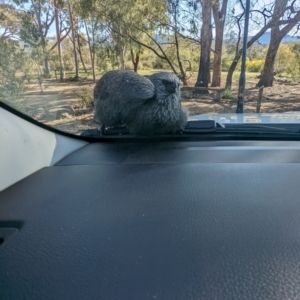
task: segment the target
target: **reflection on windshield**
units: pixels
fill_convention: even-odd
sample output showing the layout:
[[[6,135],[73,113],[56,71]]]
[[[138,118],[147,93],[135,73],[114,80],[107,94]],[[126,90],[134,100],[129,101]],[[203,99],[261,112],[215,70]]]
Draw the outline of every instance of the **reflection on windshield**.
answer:
[[[179,100],[183,111],[188,110],[190,118],[200,115],[202,119],[212,119],[224,122],[240,120],[236,114],[241,67],[246,9],[247,0],[238,1],[224,0],[217,1],[163,0],[99,0],[36,0],[32,1],[14,0],[0,0],[0,101],[7,103],[37,120],[59,129],[76,134],[91,128],[100,128],[101,122],[95,116],[94,88],[104,74],[112,70],[129,70],[148,80],[154,74],[173,73],[180,84]],[[245,68],[244,116],[242,122],[300,122],[300,37],[298,30],[300,19],[300,0],[250,0],[248,35]],[[135,95],[126,94],[124,86],[111,84],[102,94],[120,91],[130,101],[135,101]],[[147,116],[135,111],[135,130],[146,128]],[[153,82],[155,94],[159,94],[159,89]],[[164,88],[172,91],[170,85],[164,84]],[[181,115],[177,113],[177,122],[181,122]],[[162,124],[155,118],[158,128]],[[177,108],[173,105],[170,109],[174,112]],[[249,112],[262,114],[250,116]]]

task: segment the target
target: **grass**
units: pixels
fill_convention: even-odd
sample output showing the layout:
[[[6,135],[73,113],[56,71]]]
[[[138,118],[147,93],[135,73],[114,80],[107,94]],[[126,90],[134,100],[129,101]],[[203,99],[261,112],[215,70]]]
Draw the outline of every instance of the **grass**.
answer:
[[[246,77],[246,80],[258,80],[257,77],[260,73],[248,72],[245,73]],[[234,72],[233,76],[233,80],[239,80],[240,76],[240,72]],[[222,71],[222,77],[225,78],[226,78],[227,74],[227,72],[223,72]],[[224,76],[223,74],[224,73]]]

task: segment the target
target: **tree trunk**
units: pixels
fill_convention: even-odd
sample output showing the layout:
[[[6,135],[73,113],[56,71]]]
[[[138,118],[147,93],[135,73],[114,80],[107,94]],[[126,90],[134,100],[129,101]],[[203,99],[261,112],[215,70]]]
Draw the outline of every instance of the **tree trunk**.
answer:
[[[180,48],[178,38],[178,29],[177,31],[178,25],[178,3],[179,5],[178,1],[177,1],[174,8],[173,7],[174,13],[174,22],[175,28],[174,35],[176,54],[176,56],[179,68],[180,74],[180,79],[183,83],[184,87],[185,86],[189,85],[187,84],[186,71],[183,66],[180,53]]]
[[[54,19],[54,17],[49,17],[49,12],[48,10],[46,22],[42,22],[43,13],[44,9],[43,5],[46,1],[39,0],[37,1],[31,0],[32,8],[33,8],[36,19],[36,21],[40,35],[41,41],[42,51],[43,51],[44,75],[49,76],[50,74],[50,70],[48,57],[48,53],[46,47],[46,37],[49,29]]]
[[[120,47],[120,51],[119,55],[120,59],[120,68],[121,70],[125,70],[126,69],[125,64],[125,57],[126,49],[125,45],[121,45]]]
[[[48,77],[50,74],[50,69],[48,57],[48,54],[45,48],[44,51],[44,74]]]
[[[185,86],[189,85],[187,83],[186,73],[183,67],[182,61],[181,60],[180,53],[179,44],[177,36],[177,32],[176,31],[174,35],[175,41],[176,51],[176,55],[179,68],[181,74],[180,79],[183,83],[184,87]],[[175,17],[175,21],[177,25],[177,21]]]
[[[60,32],[58,16],[58,7],[57,2],[58,1],[54,0],[55,14],[55,24],[56,28],[57,46],[59,59],[60,69],[60,81],[63,81],[65,77],[64,64],[63,64],[61,48],[61,43]]]
[[[43,72],[46,77],[49,76],[50,72],[48,57],[48,55],[46,47],[46,41],[43,35],[41,38],[41,42],[42,46],[43,58],[42,56],[44,67]]]
[[[230,67],[227,75],[225,88],[231,89],[232,81],[233,74],[240,59],[241,58],[243,49],[242,48],[236,53],[235,58],[234,58]],[[253,45],[256,41],[257,40],[274,24],[273,20],[266,25],[255,35],[248,41],[247,45],[247,49]]]
[[[136,55],[134,67],[134,72],[137,72],[138,70],[139,61],[140,57],[138,52]]]
[[[80,36],[77,32],[76,36],[77,38],[77,43],[78,47],[77,48],[80,58],[81,62],[83,66],[83,68],[85,72],[86,73],[87,73],[87,69],[84,62],[82,55],[80,43]]]
[[[261,77],[257,85],[257,86],[262,87],[260,86],[269,87],[273,85],[274,71],[274,66],[276,57],[281,41],[283,37],[279,37],[279,31],[277,27],[270,32],[276,32],[272,34],[271,35],[271,39],[269,47],[267,53],[263,70],[261,74]]]
[[[221,52],[217,50],[214,54],[214,59],[213,70],[212,81],[211,86],[213,87],[217,87],[221,85],[221,75],[222,67]]]
[[[76,47],[75,32],[74,24],[73,19],[72,9],[71,7],[70,0],[68,0],[69,11],[70,21],[72,37],[73,51],[74,55],[75,71],[75,79],[78,79],[79,77],[79,72],[78,63]]]
[[[95,65],[95,55],[93,55],[93,51],[90,37],[87,26],[86,22],[84,21],[85,26],[86,30],[87,37],[89,49],[90,56],[92,69],[93,82],[96,82]],[[93,35],[93,42],[94,40],[94,34]],[[94,30],[92,31],[94,32]]]
[[[235,70],[239,60],[241,56],[239,52],[235,57],[228,71],[226,81],[225,88],[227,89],[231,89],[232,84],[232,80],[233,74]]]
[[[280,19],[285,10],[286,4],[287,4],[287,0],[276,0],[272,17],[271,21],[261,28],[261,30],[253,36],[247,44],[247,49],[252,46],[254,42],[258,40],[268,29],[277,26],[278,22]],[[226,80],[226,89],[231,89],[232,81],[232,77],[239,60],[240,59],[242,55],[243,49],[239,49],[241,50],[237,51],[234,59],[230,67]],[[297,13],[293,20],[297,19],[299,13]],[[290,22],[290,20],[286,22]],[[290,26],[290,23],[289,25],[286,26]]]
[[[212,83],[211,84],[212,87],[220,86],[221,84],[222,59],[222,53],[223,39],[225,20],[226,16],[227,6],[228,0],[223,0],[223,2],[221,10],[219,10],[219,1],[217,1],[213,2],[212,10],[216,29],[215,28],[216,33],[215,42],[215,49],[213,67]]]
[[[210,55],[212,39],[212,34],[211,15],[212,5],[211,0],[202,0],[202,20],[203,22],[201,30],[201,46],[200,63],[197,81],[195,87],[208,87],[210,72]],[[208,91],[204,91],[204,93],[208,93]]]
[[[131,52],[131,57],[134,68],[134,72],[136,72],[137,74],[138,67],[140,56],[139,52],[138,54],[137,52],[135,56],[134,57],[134,53],[132,48],[131,47],[130,54]]]
[[[294,18],[290,18],[288,23],[284,27],[280,29],[279,18],[284,14],[286,7],[287,0],[277,0],[275,4],[274,11],[274,15],[276,11],[276,16],[280,16],[275,19],[275,24],[271,31],[271,38],[263,70],[261,74],[261,77],[257,85],[257,86],[261,86],[268,87],[273,85],[274,69],[274,65],[276,56],[281,42],[283,38],[300,20],[300,11],[298,11]]]

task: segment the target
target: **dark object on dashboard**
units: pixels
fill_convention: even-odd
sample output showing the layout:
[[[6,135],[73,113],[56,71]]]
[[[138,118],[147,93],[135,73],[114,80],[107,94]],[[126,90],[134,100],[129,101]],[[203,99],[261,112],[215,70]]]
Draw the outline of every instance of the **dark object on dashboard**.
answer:
[[[102,136],[101,131],[97,129],[89,129],[84,131],[79,135],[86,137],[98,137]]]
[[[188,122],[183,130],[182,129],[183,133],[194,133],[209,132],[213,132],[217,130],[217,123],[213,120],[192,120]]]
[[[185,127],[181,129],[182,130],[175,133],[179,134],[183,134],[182,133],[186,134],[195,133],[195,134],[199,133],[199,134],[207,132],[214,132],[219,128],[223,128],[225,127],[221,125],[213,120],[191,120],[186,123]],[[90,129],[86,130],[81,133],[81,136],[90,137],[100,137],[112,135],[128,135],[131,133],[130,132],[126,126],[118,126],[106,127],[103,125],[100,130],[96,129]]]

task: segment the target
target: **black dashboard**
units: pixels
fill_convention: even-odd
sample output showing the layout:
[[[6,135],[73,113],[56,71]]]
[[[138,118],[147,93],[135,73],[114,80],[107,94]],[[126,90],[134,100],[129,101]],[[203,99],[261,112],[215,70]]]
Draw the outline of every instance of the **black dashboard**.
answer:
[[[300,299],[300,142],[252,141],[171,141],[147,143],[122,141],[90,144],[64,158],[54,166],[44,168],[13,185],[0,193],[0,299],[54,299],[214,299]]]

